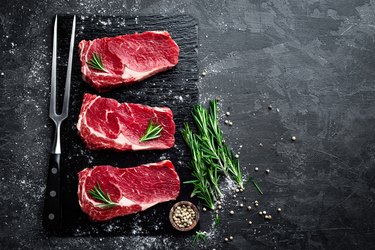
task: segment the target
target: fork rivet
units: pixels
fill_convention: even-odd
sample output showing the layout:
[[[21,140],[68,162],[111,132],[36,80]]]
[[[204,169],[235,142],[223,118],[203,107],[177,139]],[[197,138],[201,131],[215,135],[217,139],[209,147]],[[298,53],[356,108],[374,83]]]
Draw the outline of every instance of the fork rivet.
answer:
[[[52,168],[51,171],[54,175],[55,174],[57,173],[57,168]]]

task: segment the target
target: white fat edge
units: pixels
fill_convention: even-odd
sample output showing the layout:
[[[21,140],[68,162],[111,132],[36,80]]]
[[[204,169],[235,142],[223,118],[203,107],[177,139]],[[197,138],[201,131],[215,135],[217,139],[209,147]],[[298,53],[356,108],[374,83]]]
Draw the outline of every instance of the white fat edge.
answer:
[[[84,112],[79,116],[79,120],[77,124],[78,127],[81,127],[82,120],[83,120],[83,124],[89,129],[90,134],[92,134],[98,137],[102,138],[107,139],[104,135],[94,130],[89,126],[88,126],[86,118],[86,114],[87,110],[89,110],[94,103],[98,98],[102,98],[99,96],[97,96],[94,100],[93,99],[89,105],[88,104]],[[114,141],[118,140],[118,138],[115,140]],[[126,139],[125,136],[124,138]],[[121,136],[121,133],[120,134]]]
[[[91,177],[91,174],[93,169],[90,169],[90,171],[88,171],[88,173],[85,178],[83,182],[82,183],[82,191],[81,195],[83,195],[83,199],[81,200],[85,200],[90,202],[93,206],[97,206],[103,203],[99,202],[98,202],[93,199],[89,196],[87,191],[86,190],[86,181],[88,177]],[[81,208],[82,206],[82,205],[80,201],[79,201]]]
[[[93,44],[93,41],[87,41],[89,42],[89,46],[87,50],[87,52],[84,57],[85,62],[87,62],[89,61],[88,54],[90,53],[88,53],[90,49]],[[95,75],[102,76],[111,76],[113,75],[109,72],[100,72],[95,71]],[[86,64],[88,63],[85,63],[83,67],[83,75],[87,75],[86,74],[89,69],[88,65]],[[82,51],[83,51],[85,46],[83,46]]]
[[[142,211],[147,209],[159,203],[164,202],[167,200],[162,200],[149,203],[144,204],[140,204],[136,203],[133,201],[123,196],[122,197],[118,203],[121,206],[128,207],[133,205],[137,205],[141,206],[141,209]]]
[[[83,67],[83,71],[82,73],[85,77],[86,79],[86,74],[88,70],[88,67],[86,62]],[[91,40],[90,42],[89,40],[89,47],[86,54],[84,56],[84,61],[87,62],[88,52],[92,44]],[[84,50],[85,45],[84,45],[81,51],[85,51]]]
[[[162,112],[167,112],[172,111],[168,108],[164,107],[152,107],[155,111]]]
[[[136,145],[131,142],[124,136],[122,132],[120,132],[118,137],[114,140],[113,141],[121,145],[130,145],[132,146],[132,150],[149,149],[153,147],[149,145],[142,146],[140,145]]]
[[[159,203],[161,202],[153,202],[154,203],[141,204],[142,211],[143,211]],[[164,201],[160,201],[163,202],[167,202],[163,200]]]
[[[147,78],[151,75],[155,74],[170,67],[166,66],[168,67],[164,67],[156,68],[152,70],[148,71],[144,71],[140,72],[132,70],[127,67],[124,67],[124,71],[122,75],[122,79],[127,80],[131,80],[135,79],[135,81],[141,81]],[[168,65],[171,67],[174,65],[170,64]]]
[[[123,207],[128,207],[134,205],[138,205],[138,204],[131,200],[123,196],[122,196],[120,200],[116,203],[119,205]]]
[[[152,33],[159,34],[163,34],[168,33],[168,32],[164,30],[165,31],[152,31]]]
[[[82,120],[85,120],[84,124],[88,127],[85,117],[86,117],[86,113],[87,111],[93,104],[99,97],[100,99],[100,96],[98,96],[93,100],[92,100],[90,104],[86,105],[86,107],[85,111],[81,114],[80,113],[77,125],[78,130],[80,131]]]

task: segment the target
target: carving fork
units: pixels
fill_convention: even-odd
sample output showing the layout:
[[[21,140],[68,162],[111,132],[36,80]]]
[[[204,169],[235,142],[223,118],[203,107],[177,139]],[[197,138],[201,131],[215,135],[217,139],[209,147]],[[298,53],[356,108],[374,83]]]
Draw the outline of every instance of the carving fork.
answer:
[[[75,34],[76,20],[76,16],[74,16],[73,21],[68,62],[65,86],[62,111],[60,115],[56,113],[56,75],[57,53],[57,15],[56,15],[54,24],[53,39],[52,65],[51,80],[51,91],[49,112],[49,116],[55,124],[55,131],[52,149],[50,157],[45,198],[43,217],[43,226],[49,230],[57,230],[61,228],[62,224],[61,198],[60,167],[61,146],[60,143],[60,129],[62,121],[66,119],[68,115],[71,78],[71,74],[73,53]]]

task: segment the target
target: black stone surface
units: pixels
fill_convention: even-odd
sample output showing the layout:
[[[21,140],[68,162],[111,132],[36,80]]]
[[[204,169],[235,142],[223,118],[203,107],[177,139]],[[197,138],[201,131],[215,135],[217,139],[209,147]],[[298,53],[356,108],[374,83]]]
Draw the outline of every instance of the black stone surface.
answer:
[[[73,64],[71,101],[69,117],[65,122],[62,132],[62,167],[63,204],[62,208],[63,228],[57,235],[95,236],[140,235],[168,235],[176,233],[170,224],[168,214],[175,201],[160,204],[149,209],[142,213],[118,218],[105,223],[90,221],[79,206],[77,197],[78,177],[77,173],[88,166],[109,165],[120,167],[130,167],[152,162],[157,162],[168,159],[173,162],[182,182],[191,179],[190,170],[186,167],[190,160],[188,150],[179,131],[183,128],[184,121],[192,124],[191,111],[194,105],[198,103],[198,91],[196,82],[198,78],[197,51],[198,44],[197,21],[189,15],[177,15],[165,17],[152,15],[125,18],[109,16],[77,18],[77,27],[79,27],[76,38],[76,51]],[[175,145],[171,150],[159,150],[132,152],[113,152],[113,150],[97,151],[88,150],[79,135],[76,127],[84,93],[99,94],[82,80],[78,49],[78,43],[82,40],[91,40],[101,37],[111,37],[123,34],[131,34],[149,30],[168,30],[180,48],[179,65],[168,71],[134,85],[114,90],[99,95],[104,97],[113,98],[121,102],[139,103],[152,106],[165,106],[172,109],[177,131]],[[58,83],[65,84],[66,60],[68,58],[72,16],[59,17],[58,27],[60,60]],[[189,200],[193,187],[184,185],[177,200]]]
[[[106,1],[92,0],[72,1],[58,0],[54,1],[2,1],[0,11],[1,60],[0,65],[0,112],[1,116],[0,189],[0,248],[5,249],[47,249],[51,248],[76,249],[278,249],[372,249],[375,242],[375,165],[375,133],[373,125],[375,121],[375,0],[280,1],[276,0],[228,1],[148,1]],[[255,177],[266,194],[259,196],[251,186],[234,198],[232,192],[226,190],[220,227],[215,230],[212,226],[211,213],[202,213],[201,229],[210,233],[207,241],[197,246],[191,244],[191,236],[177,235],[94,237],[57,237],[46,234],[41,225],[45,178],[52,133],[48,113],[51,48],[51,20],[56,13],[63,14],[132,16],[153,14],[160,15],[190,14],[199,21],[199,70],[207,73],[197,82],[201,103],[221,95],[220,110],[223,129],[229,144],[240,153],[240,160],[245,172]],[[238,206],[241,202],[247,207],[254,199],[259,201],[259,207],[251,212]],[[273,216],[272,221],[265,221],[256,213],[264,209]],[[225,118],[233,121],[233,126],[224,125]],[[226,244],[223,238],[231,236],[233,240]],[[292,135],[298,137],[294,143],[290,139]],[[223,114],[227,111],[232,112],[228,118]],[[283,208],[281,213],[275,212],[278,207]],[[230,210],[236,211],[234,215],[229,215]],[[263,172],[270,168],[269,175]],[[249,218],[254,224],[248,225]]]

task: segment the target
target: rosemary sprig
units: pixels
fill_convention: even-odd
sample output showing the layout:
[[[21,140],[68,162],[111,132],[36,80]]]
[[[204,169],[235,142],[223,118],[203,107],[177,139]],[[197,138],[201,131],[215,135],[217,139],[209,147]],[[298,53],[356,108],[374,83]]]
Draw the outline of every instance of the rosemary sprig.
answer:
[[[204,231],[196,231],[196,233],[194,237],[193,238],[193,244],[197,243],[199,241],[205,241],[206,239],[206,232]]]
[[[151,119],[145,133],[144,134],[140,139],[140,142],[142,142],[158,138],[161,136],[161,132],[163,129],[164,128],[160,125],[158,125],[151,120],[153,119]]]
[[[222,131],[219,126],[218,122],[217,109],[217,100],[211,100],[210,103],[209,111],[208,128],[212,135],[210,136],[214,139],[216,139],[216,143],[217,147],[216,150],[219,157],[218,162],[222,164],[221,168],[224,169],[224,173],[228,176],[228,172],[232,179],[238,184],[240,188],[243,188],[243,177],[239,162],[234,153],[229,149],[227,144],[224,143],[224,139]]]
[[[194,179],[186,182],[195,185],[191,196],[196,196],[201,199],[208,208],[213,209],[215,203],[222,195],[219,186],[220,175],[223,175],[227,178],[234,180],[240,188],[244,188],[243,176],[241,168],[238,160],[233,152],[224,141],[223,134],[218,122],[217,107],[217,100],[212,100],[208,109],[201,105],[196,105],[193,109],[192,113],[198,132],[194,134],[186,122],[182,132],[183,138],[189,147],[192,157],[190,165]],[[264,194],[254,180],[253,183],[259,193]]]
[[[92,58],[88,61],[86,62],[89,66],[90,67],[97,70],[101,71],[108,72],[105,68],[102,61],[102,55],[94,52],[92,55]]]
[[[97,181],[97,185],[93,187],[94,188],[88,191],[91,196],[96,199],[102,202],[102,204],[98,204],[95,206],[102,208],[111,208],[118,205],[118,204],[112,201],[108,192],[104,193],[101,188],[99,183]]]
[[[217,100],[211,100],[209,110],[205,109],[202,105],[198,105],[194,108],[192,113],[198,128],[198,132],[200,136],[201,149],[208,158],[213,162],[217,164],[217,169],[224,173],[227,178],[234,179],[239,186],[243,188],[243,179],[241,170],[238,159],[236,159],[234,154],[228,147],[224,142],[223,134],[219,126],[217,116]]]
[[[192,160],[189,165],[192,170],[192,174],[195,179],[188,181],[183,182],[185,183],[189,183],[193,184],[194,188],[192,192],[191,197],[196,196],[202,200],[209,209],[214,209],[214,205],[215,199],[213,189],[211,184],[207,178],[208,172],[207,168],[204,165],[203,159],[203,155],[199,148],[199,143],[196,135],[194,135],[190,129],[188,123],[184,123],[184,128],[182,132],[183,137],[189,147],[191,152]]]

